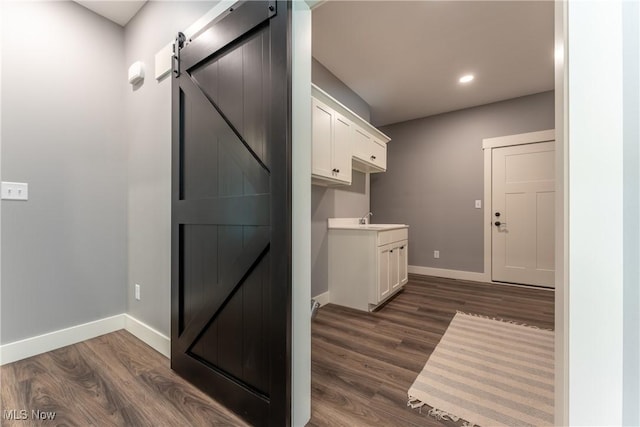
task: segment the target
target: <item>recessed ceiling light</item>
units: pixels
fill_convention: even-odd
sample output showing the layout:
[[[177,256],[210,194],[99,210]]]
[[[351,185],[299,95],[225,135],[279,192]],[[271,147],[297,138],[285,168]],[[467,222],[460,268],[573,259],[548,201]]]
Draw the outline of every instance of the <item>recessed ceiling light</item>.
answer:
[[[474,75],[470,74],[462,76],[459,80],[460,83],[467,83],[472,81],[473,79],[474,81]]]

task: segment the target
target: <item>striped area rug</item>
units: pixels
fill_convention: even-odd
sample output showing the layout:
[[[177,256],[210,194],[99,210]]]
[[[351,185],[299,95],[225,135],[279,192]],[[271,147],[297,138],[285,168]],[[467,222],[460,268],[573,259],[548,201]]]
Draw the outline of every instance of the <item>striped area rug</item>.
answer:
[[[433,407],[427,413],[440,419],[466,420],[465,425],[477,424],[483,426],[543,426],[554,425],[554,332],[458,312],[454,317],[444,335],[408,392],[408,405],[423,410],[424,404]]]

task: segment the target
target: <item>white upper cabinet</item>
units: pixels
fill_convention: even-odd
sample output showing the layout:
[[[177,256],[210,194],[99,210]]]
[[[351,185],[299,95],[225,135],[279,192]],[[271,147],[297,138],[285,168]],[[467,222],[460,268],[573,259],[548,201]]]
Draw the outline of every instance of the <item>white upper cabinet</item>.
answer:
[[[372,134],[357,126],[354,133],[353,160],[353,169],[363,172],[373,173],[386,171],[386,144],[379,141]]]
[[[312,183],[320,185],[351,185],[352,170],[368,173],[382,172],[386,171],[386,143],[391,139],[315,85],[312,85],[312,156]]]
[[[329,177],[333,177],[332,169],[333,165],[332,150],[333,139],[334,117],[333,111],[323,104],[313,99],[312,102],[312,137],[313,141],[312,148],[313,163],[312,168],[312,174],[318,176]]]
[[[352,177],[351,161],[352,155],[352,145],[351,143],[353,131],[353,126],[350,121],[338,113],[334,111],[334,120],[335,126],[334,131],[333,150],[333,156],[335,168],[336,179],[345,182],[351,183]]]
[[[313,141],[312,148],[312,177],[316,180],[326,181],[336,184],[351,184],[352,171],[351,166],[352,151],[351,147],[352,131],[352,124],[336,111],[316,99],[312,99],[312,137]]]

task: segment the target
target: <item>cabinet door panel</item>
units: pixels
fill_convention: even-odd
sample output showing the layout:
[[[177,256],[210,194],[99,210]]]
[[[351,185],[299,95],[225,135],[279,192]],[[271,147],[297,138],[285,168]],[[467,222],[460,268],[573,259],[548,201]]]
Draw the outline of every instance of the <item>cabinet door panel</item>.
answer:
[[[351,163],[352,151],[351,147],[353,131],[351,123],[346,119],[337,113],[334,112],[334,127],[333,150],[333,168],[336,168],[335,178],[345,182],[351,183],[352,179],[352,161]]]
[[[391,290],[390,283],[390,247],[378,247],[378,295],[378,300],[372,303],[376,304],[381,301],[387,296],[388,296]]]
[[[383,143],[374,139],[371,142],[371,154],[369,158],[372,164],[380,168],[384,171],[386,171],[387,162],[386,149],[386,144]]]
[[[399,273],[399,258],[400,250],[398,246],[394,246],[389,252],[389,276],[390,290],[395,290],[400,286]]]
[[[312,173],[315,175],[333,178],[332,167],[332,154],[331,150],[333,130],[333,111],[321,103],[314,99],[312,103],[313,110],[312,125]]]
[[[398,286],[402,286],[408,282],[408,244],[405,240],[400,246],[398,250],[399,254],[398,267],[399,265],[399,282]]]
[[[386,144],[379,141],[366,131],[356,125],[353,125],[353,157],[357,162],[354,163],[354,168],[361,171],[374,173],[377,172],[382,172],[386,170]]]
[[[370,148],[372,141],[370,137],[366,131],[357,126],[354,126],[353,143],[353,156],[363,161],[367,162],[372,154]]]

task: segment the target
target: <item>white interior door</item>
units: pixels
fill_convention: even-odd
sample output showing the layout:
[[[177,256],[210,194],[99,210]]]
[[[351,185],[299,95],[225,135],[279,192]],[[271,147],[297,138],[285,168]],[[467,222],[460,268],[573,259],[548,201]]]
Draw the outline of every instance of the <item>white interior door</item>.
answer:
[[[555,183],[555,166],[554,141],[497,148],[492,149],[492,280],[494,281],[554,287]]]

